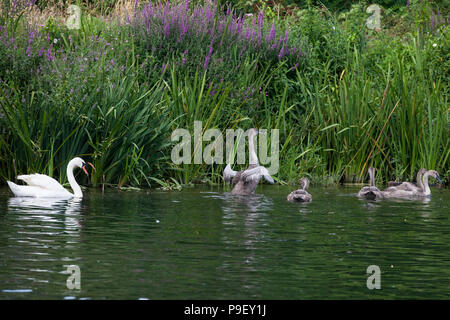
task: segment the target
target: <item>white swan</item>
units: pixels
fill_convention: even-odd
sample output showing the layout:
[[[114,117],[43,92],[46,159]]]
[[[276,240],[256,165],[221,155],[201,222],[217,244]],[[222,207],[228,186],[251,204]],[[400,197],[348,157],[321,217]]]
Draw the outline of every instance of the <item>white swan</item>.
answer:
[[[79,198],[83,197],[82,191],[75,179],[73,173],[74,167],[82,168],[84,172],[88,175],[86,168],[86,163],[83,159],[76,157],[69,162],[67,168],[67,175],[69,183],[74,193],[72,194],[67,190],[56,180],[46,175],[41,174],[21,175],[17,177],[18,180],[22,180],[28,184],[27,186],[22,185],[18,185],[10,181],[6,181],[14,195],[18,197],[32,197],[55,198],[70,198],[74,197]],[[88,163],[92,166],[92,164]]]
[[[248,138],[250,158],[250,162],[249,167],[245,170],[240,171],[236,171],[232,170],[230,164],[227,165],[223,173],[223,177],[224,181],[233,183],[235,185],[232,191],[232,195],[248,195],[253,194],[262,176],[267,181],[273,185],[274,181],[265,167],[259,165],[259,162],[256,153],[254,143],[254,137],[260,133],[259,129],[253,128],[248,131]]]

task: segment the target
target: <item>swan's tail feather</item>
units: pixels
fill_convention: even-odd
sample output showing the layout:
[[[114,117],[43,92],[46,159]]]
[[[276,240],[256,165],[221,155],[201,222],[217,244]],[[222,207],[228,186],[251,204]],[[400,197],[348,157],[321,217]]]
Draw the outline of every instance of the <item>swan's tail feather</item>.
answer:
[[[7,183],[11,191],[17,196],[19,193],[20,195],[20,187],[16,184],[10,181],[7,181]]]
[[[37,192],[36,194],[38,188],[31,186],[26,186],[18,185],[10,181],[7,181],[9,187],[16,197],[33,197],[37,196]]]

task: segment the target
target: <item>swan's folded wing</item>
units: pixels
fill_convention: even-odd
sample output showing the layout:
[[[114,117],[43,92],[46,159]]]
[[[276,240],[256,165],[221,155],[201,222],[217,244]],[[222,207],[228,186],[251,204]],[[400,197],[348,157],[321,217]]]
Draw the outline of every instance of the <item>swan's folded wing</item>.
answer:
[[[404,182],[398,186],[396,187],[399,189],[409,191],[415,191],[420,189],[419,187],[412,183],[408,182]]]
[[[50,190],[58,190],[62,191],[62,190],[66,191],[66,189],[56,180],[46,175],[40,174],[33,174],[29,175],[20,175],[16,178],[19,180],[22,180],[30,186],[34,186],[39,187],[43,189]]]
[[[291,192],[287,197],[288,202],[289,201],[304,202],[308,202],[312,200],[312,196],[306,191],[301,189]]]
[[[243,179],[248,182],[253,181],[259,180],[261,176],[263,176],[265,180],[271,184],[275,183],[273,179],[270,175],[268,171],[265,167],[261,166],[259,166],[254,168],[245,170],[242,174],[242,179]]]
[[[400,184],[395,186],[391,186],[384,190],[390,192],[403,191],[411,192],[416,191],[421,189],[412,183],[408,182],[403,182]]]
[[[228,183],[232,181],[232,179],[236,176],[237,172],[237,171],[232,170],[230,164],[228,164],[225,168],[223,172],[223,177],[224,181],[228,182]]]

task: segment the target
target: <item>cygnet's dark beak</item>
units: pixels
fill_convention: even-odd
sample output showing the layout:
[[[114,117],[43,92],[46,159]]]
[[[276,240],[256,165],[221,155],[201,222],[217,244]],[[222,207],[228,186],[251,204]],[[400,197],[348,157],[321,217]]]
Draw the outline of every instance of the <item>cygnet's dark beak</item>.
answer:
[[[438,174],[436,177],[436,180],[441,184],[443,184],[443,182],[440,178]]]

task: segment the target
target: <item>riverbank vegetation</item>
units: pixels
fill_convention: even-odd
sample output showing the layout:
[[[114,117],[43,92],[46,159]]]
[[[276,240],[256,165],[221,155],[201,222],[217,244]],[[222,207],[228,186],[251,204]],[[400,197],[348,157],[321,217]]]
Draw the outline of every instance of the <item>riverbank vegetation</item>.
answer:
[[[171,160],[171,133],[179,127],[193,131],[195,121],[202,121],[203,129],[261,128],[279,129],[280,167],[274,178],[281,183],[296,183],[301,176],[309,176],[314,183],[362,182],[370,165],[377,168],[377,181],[412,180],[419,168],[436,169],[448,182],[450,153],[449,130],[449,81],[450,49],[448,1],[377,1],[381,8],[381,30],[368,29],[365,22],[372,14],[366,13],[368,2],[338,1],[232,1],[219,3],[207,1],[170,1],[162,2],[113,0],[95,1],[10,1],[3,2],[0,14],[0,185],[22,173],[38,172],[48,174],[64,182],[66,163],[75,156],[81,156],[96,165],[90,181],[94,186],[103,185],[176,188],[189,183],[222,183],[221,174],[225,164],[209,164],[175,165]],[[66,10],[70,3],[81,7],[80,29],[71,29],[65,24],[70,17]]]

